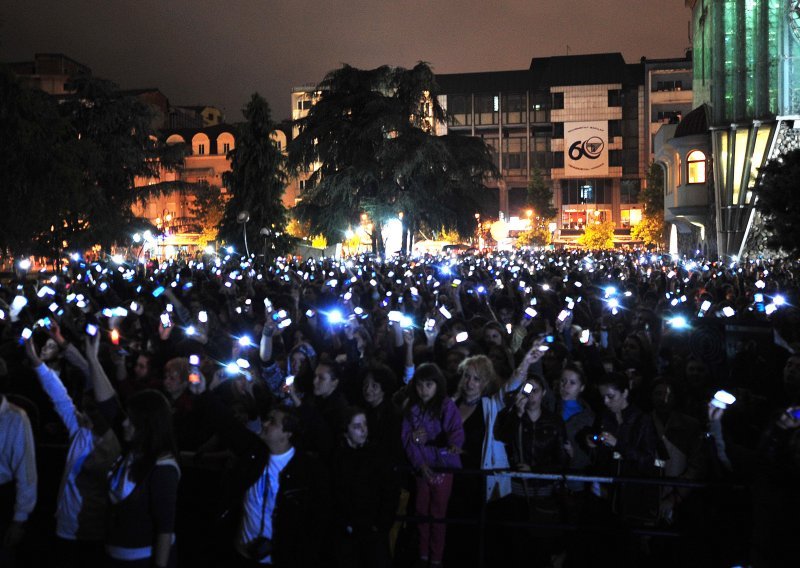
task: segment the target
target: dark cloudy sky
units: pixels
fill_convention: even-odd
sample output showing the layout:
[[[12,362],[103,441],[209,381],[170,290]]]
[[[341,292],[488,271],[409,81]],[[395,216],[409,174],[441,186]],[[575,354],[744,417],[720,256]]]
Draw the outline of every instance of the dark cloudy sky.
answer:
[[[256,90],[270,102],[275,119],[289,118],[291,87],[319,81],[327,71],[346,63],[365,68],[386,64],[408,67],[420,60],[428,61],[438,73],[525,69],[534,56],[572,54],[620,51],[630,63],[642,58],[681,57],[689,44],[687,23],[691,14],[682,0],[195,0],[4,0],[0,6],[0,61],[30,60],[35,52],[61,52],[92,68],[95,74],[112,79],[124,88],[159,87],[175,105],[213,104],[222,108],[230,120],[239,120],[241,107]]]

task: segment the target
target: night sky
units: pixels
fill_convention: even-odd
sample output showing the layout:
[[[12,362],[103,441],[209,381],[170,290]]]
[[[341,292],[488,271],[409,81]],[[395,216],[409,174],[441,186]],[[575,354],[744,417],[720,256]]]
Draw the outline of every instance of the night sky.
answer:
[[[7,0],[0,8],[0,61],[31,61],[35,52],[60,52],[90,67],[96,75],[112,79],[124,88],[158,87],[176,105],[212,104],[221,108],[230,122],[241,118],[240,109],[255,90],[270,102],[275,120],[289,118],[291,87],[320,81],[326,72],[345,63],[364,69],[386,64],[408,67],[420,60],[429,62],[437,73],[527,69],[532,57],[572,54],[620,51],[631,64],[642,58],[681,57],[689,46],[688,27],[690,13],[683,0],[335,0],[190,0]]]

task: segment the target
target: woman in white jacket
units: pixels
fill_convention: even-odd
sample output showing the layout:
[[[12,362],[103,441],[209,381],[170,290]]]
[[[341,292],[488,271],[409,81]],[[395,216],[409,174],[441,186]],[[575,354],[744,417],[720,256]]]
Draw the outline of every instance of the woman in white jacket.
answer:
[[[492,470],[510,468],[505,445],[494,438],[494,428],[497,415],[505,406],[505,396],[518,388],[526,379],[529,367],[542,357],[538,341],[526,355],[508,382],[501,386],[490,359],[484,355],[473,356],[461,361],[458,370],[461,378],[454,400],[461,415],[465,436],[465,441],[461,457],[464,470]],[[486,476],[463,474],[455,477],[453,491],[448,510],[448,517],[477,520],[484,500],[488,502],[502,498],[511,492],[510,478],[502,475],[490,475]],[[455,524],[448,538],[461,544],[450,548],[449,562],[457,564],[473,564],[477,552],[471,544],[478,545],[477,525]]]
[[[84,400],[85,413],[78,411],[57,374],[41,360],[30,338],[25,343],[26,354],[45,392],[51,400],[69,435],[69,447],[59,492],[56,514],[56,533],[58,537],[54,566],[68,568],[98,564],[103,562],[103,547],[106,535],[107,507],[107,475],[121,451],[120,443],[110,425],[119,410],[115,392],[97,359],[98,337],[86,340],[88,362],[84,359],[72,344],[65,348],[72,350],[71,359],[83,363],[78,367],[87,369],[95,401]],[[54,333],[60,335],[56,325]],[[59,343],[64,346],[63,338]]]

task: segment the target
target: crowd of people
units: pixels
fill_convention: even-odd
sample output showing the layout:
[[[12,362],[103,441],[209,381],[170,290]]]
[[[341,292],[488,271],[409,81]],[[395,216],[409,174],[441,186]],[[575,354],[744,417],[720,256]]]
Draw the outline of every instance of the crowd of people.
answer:
[[[365,566],[480,566],[522,562],[531,566],[627,565],[632,566],[781,566],[800,551],[793,533],[800,497],[800,334],[798,261],[773,259],[722,262],[633,251],[524,251],[443,256],[262,261],[233,253],[162,262],[86,261],[77,257],[56,273],[21,274],[0,287],[0,566]]]

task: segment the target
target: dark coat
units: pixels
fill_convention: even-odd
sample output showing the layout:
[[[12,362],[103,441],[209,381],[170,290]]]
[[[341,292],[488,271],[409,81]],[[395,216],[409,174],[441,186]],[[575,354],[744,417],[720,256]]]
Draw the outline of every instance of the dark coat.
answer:
[[[526,465],[537,471],[548,470],[564,470],[568,466],[569,460],[564,447],[567,438],[564,424],[560,417],[543,408],[540,417],[536,422],[532,422],[525,412],[519,418],[514,407],[508,407],[501,411],[498,415],[495,427],[495,437],[506,444],[508,449],[509,461],[512,466]]]
[[[332,481],[335,504],[335,524],[340,531],[345,531],[349,526],[353,533],[376,530],[388,532],[393,522],[399,496],[399,480],[389,461],[387,453],[383,450],[370,445],[355,450],[345,443],[339,447],[332,465]]]
[[[317,458],[296,449],[295,454],[280,474],[279,488],[272,517],[273,529],[273,562],[280,566],[313,567],[324,565],[330,555],[329,528],[330,514],[330,490],[327,472]],[[213,393],[208,393],[199,405],[218,433],[238,458],[222,491],[228,496],[228,510],[223,514],[237,525],[241,516],[245,493],[262,475],[269,462],[270,453],[264,442],[235,419],[232,413]]]

